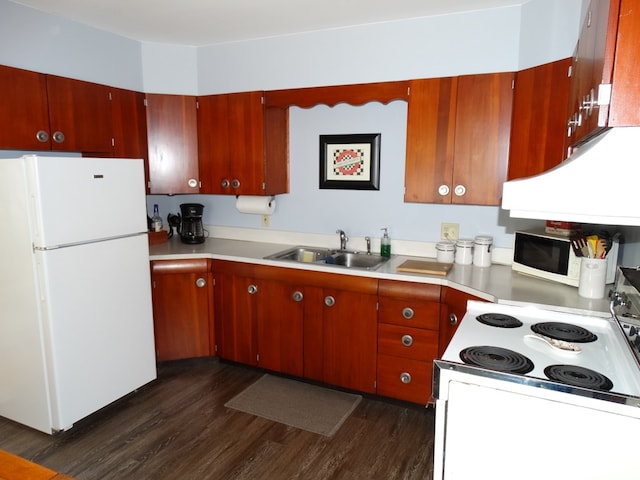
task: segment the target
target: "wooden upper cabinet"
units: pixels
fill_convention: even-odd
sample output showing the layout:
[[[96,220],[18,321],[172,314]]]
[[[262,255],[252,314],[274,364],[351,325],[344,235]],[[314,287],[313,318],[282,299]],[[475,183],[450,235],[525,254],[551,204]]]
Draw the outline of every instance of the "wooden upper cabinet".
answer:
[[[2,124],[0,128],[0,149],[49,150],[51,145],[50,141],[48,107],[46,84],[46,76],[40,73],[3,66],[0,66],[0,120]]]
[[[405,178],[405,202],[488,205],[499,205],[507,170],[513,97],[512,85],[514,73],[498,73],[412,81],[408,110],[407,139],[407,162]]]
[[[113,133],[114,143],[114,156],[124,158],[148,158],[148,148],[146,118],[145,97],[144,93],[115,88],[111,88],[112,100]]]
[[[49,112],[52,150],[84,152],[90,154],[106,154],[111,155],[113,151],[112,140],[112,109],[110,91],[110,87],[103,85],[61,77],[47,75],[47,90],[49,105]]]
[[[0,116],[5,124],[0,130],[0,148],[24,150],[49,150],[83,152],[93,154],[112,155],[112,124],[110,90],[107,86],[19,69],[4,66],[0,66]]]
[[[565,156],[565,139],[566,109],[569,93],[569,70],[572,60],[568,58],[517,72],[515,85],[508,172],[508,179],[523,178],[541,173],[561,163]]]
[[[417,80],[410,81],[410,90],[407,119],[406,161],[405,180],[405,202],[442,203],[451,203],[450,187],[453,171],[457,78],[449,77]],[[441,186],[445,186],[448,191],[442,194],[438,192]]]
[[[453,175],[452,188],[452,203],[457,204],[490,205],[501,205],[502,185],[506,179],[508,160],[513,97],[513,87],[514,73],[497,73],[494,74],[471,75],[459,77],[457,100]]]
[[[204,96],[198,98],[198,145],[200,176],[202,182],[201,193],[244,195],[268,195],[288,192],[288,164],[287,151],[288,113],[286,108],[272,107],[265,107],[263,101],[264,93],[260,91]]]
[[[196,97],[191,96],[160,94],[146,94],[147,108],[146,113],[148,141],[149,169],[149,193],[156,194],[183,194],[200,192],[200,183],[198,169],[198,155]]]

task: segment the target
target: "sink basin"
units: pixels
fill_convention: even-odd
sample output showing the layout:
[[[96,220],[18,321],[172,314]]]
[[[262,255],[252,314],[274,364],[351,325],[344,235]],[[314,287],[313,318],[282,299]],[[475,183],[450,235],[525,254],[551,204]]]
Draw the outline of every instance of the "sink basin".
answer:
[[[335,253],[335,250],[324,248],[298,246],[298,247],[291,248],[266,257],[264,259],[286,260],[307,263],[315,263],[319,262],[324,263],[326,258]]]
[[[326,263],[349,268],[357,268],[372,269],[377,267],[389,259],[388,258],[373,254],[369,255],[365,253],[353,252],[338,252],[328,259],[327,259]]]
[[[388,258],[373,254],[369,255],[363,252],[347,251],[317,247],[297,246],[265,257],[265,259],[276,260],[300,262],[301,263],[309,263],[324,264],[339,267],[371,270],[376,268],[388,260]]]

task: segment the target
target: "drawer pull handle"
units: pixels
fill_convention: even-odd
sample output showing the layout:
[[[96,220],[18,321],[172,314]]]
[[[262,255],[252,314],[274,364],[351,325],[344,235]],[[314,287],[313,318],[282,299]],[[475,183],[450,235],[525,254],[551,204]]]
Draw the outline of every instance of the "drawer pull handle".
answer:
[[[331,307],[335,305],[335,298],[332,296],[326,296],[324,300],[325,305],[329,307]]]
[[[458,319],[455,313],[451,313],[449,316],[449,324],[453,326],[457,325],[458,321]]]
[[[404,384],[410,384],[412,380],[410,373],[406,372],[404,372],[400,374],[400,381]]]
[[[247,290],[249,294],[253,295],[253,294],[257,293],[258,289],[259,288],[255,285],[251,284],[252,285],[249,285]]]
[[[294,301],[299,302],[303,300],[303,293],[299,291],[295,291],[292,296],[292,297]]]
[[[202,288],[205,287],[207,282],[206,281],[204,278],[198,278],[196,281],[196,285],[198,288]]]
[[[409,320],[413,318],[415,313],[413,309],[409,307],[405,307],[402,311],[402,315],[405,319]]]
[[[413,339],[411,335],[403,335],[401,340],[403,345],[409,347],[413,344]]]

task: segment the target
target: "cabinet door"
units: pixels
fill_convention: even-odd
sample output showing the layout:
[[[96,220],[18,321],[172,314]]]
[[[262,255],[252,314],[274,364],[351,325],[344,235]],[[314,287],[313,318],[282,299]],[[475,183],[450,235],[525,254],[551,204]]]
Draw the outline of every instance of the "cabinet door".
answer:
[[[481,301],[485,300],[455,289],[443,287],[443,303],[440,314],[440,320],[438,356],[439,358],[444,352],[455,332],[467,309],[467,302],[470,300]]]
[[[433,78],[435,79],[414,80],[410,81],[410,94],[408,104],[405,183],[405,202],[444,203],[451,203],[451,181],[453,173],[453,156],[457,83],[457,78]]]
[[[233,274],[216,272],[214,275],[215,279],[214,295],[217,354],[222,358],[250,365],[257,365],[256,332],[254,319],[255,313],[256,295],[258,287],[252,278]]]
[[[561,163],[565,156],[566,106],[568,101],[570,80],[569,71],[572,59],[568,58],[517,72],[515,86],[508,173],[508,179],[523,178],[541,173]]]
[[[114,145],[114,156],[124,158],[140,158],[147,159],[148,151],[145,99],[144,93],[122,89],[111,88],[112,100],[112,110]]]
[[[51,144],[52,150],[81,152],[91,155],[111,155],[113,151],[112,118],[112,109],[110,93],[110,87],[93,83],[50,75],[46,76],[51,134]]]
[[[200,160],[200,173],[203,184],[203,192],[207,193],[261,195],[265,193],[265,152],[263,91],[250,92],[200,97],[198,101],[198,144]]]
[[[324,288],[323,292],[324,296],[323,320],[323,380],[327,383],[364,392],[375,393],[377,341],[377,296],[340,290]]]
[[[155,94],[147,94],[147,117],[149,168],[150,185],[149,192],[153,194],[178,194],[199,193],[197,134],[196,96],[190,96]]]
[[[455,136],[454,163],[452,189],[452,203],[459,204],[488,205],[501,205],[502,185],[506,179],[509,151],[510,130],[513,99],[513,73],[498,73],[494,74],[471,75],[459,77],[458,84]]]
[[[211,274],[206,271],[186,272],[189,268],[187,264],[173,273],[171,270],[173,266],[162,267],[161,273],[152,273],[154,328],[157,360],[162,361],[207,356],[211,355],[210,342],[211,331],[210,326],[210,316]]]
[[[261,279],[258,283],[257,301],[259,305],[256,309],[256,317],[258,364],[261,368],[298,376],[303,376],[303,338],[304,288],[295,285],[268,279]]]
[[[9,67],[0,65],[0,149],[33,150],[49,150],[51,146],[46,85],[46,78],[44,74]]]

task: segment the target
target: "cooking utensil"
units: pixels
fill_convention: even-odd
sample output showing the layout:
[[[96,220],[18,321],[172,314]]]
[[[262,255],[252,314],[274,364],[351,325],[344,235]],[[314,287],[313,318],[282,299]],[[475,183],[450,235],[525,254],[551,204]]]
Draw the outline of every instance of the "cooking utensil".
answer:
[[[577,345],[573,343],[561,340],[556,339],[543,335],[535,333],[525,335],[525,338],[529,338],[538,339],[543,341],[553,348],[558,349],[564,352],[571,353],[576,353],[576,354],[581,352],[581,348]]]
[[[578,257],[582,257],[584,256],[582,250],[582,244],[581,240],[584,240],[580,237],[575,236],[570,238],[570,242],[575,255]]]

